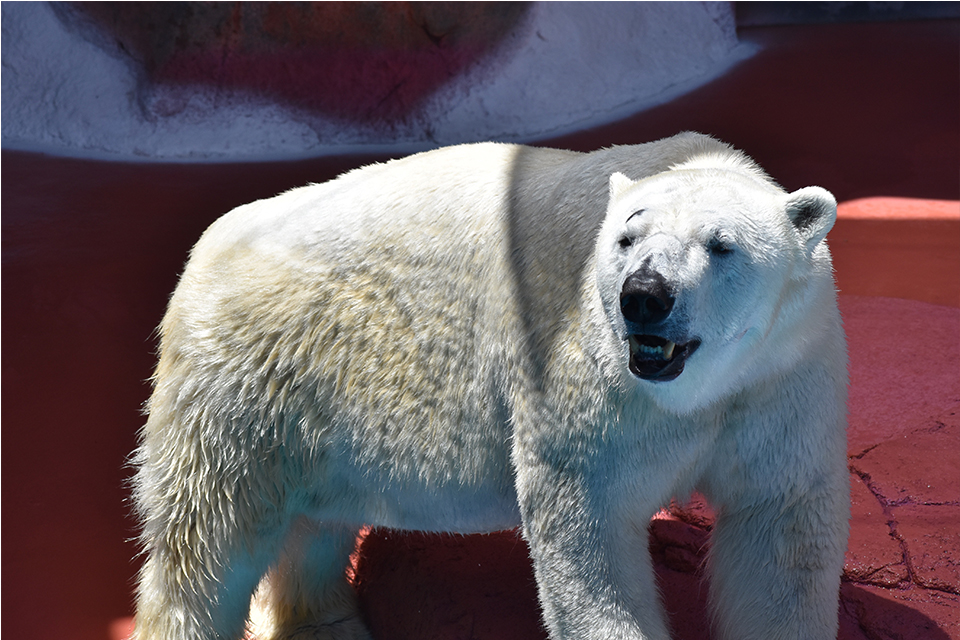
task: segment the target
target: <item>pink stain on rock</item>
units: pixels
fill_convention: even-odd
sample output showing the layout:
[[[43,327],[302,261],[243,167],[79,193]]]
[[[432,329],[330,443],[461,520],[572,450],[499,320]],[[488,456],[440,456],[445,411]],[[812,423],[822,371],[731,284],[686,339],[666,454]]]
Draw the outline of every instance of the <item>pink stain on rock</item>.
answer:
[[[419,3],[413,2],[369,3],[81,3],[75,8],[109,32],[141,66],[154,85],[141,98],[148,110],[159,116],[169,116],[185,109],[198,87],[213,84],[224,101],[239,97],[239,92],[349,121],[391,123],[410,115],[430,94],[491,52],[528,10],[524,3]]]

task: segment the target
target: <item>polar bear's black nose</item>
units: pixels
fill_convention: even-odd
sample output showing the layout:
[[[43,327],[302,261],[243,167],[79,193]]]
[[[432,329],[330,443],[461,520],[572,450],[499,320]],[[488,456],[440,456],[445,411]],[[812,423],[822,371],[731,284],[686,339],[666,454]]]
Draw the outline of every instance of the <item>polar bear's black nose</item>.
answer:
[[[666,283],[660,274],[639,271],[628,276],[623,285],[620,297],[621,312],[628,322],[639,324],[651,324],[661,322],[669,315],[673,307],[675,299],[667,289]]]

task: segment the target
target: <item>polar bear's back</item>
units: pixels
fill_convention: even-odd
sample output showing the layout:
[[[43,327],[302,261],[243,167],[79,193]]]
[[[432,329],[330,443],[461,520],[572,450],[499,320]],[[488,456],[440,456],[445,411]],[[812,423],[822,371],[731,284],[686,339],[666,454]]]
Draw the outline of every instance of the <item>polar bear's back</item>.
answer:
[[[393,245],[408,244],[419,252],[437,250],[428,240],[447,234],[449,240],[456,240],[453,229],[463,228],[466,234],[476,233],[478,229],[490,233],[489,226],[500,213],[508,187],[510,163],[518,148],[512,145],[478,144],[446,148],[380,164],[373,164],[352,171],[328,182],[301,187],[277,196],[239,207],[222,217],[209,228],[194,250],[193,260],[209,248],[215,251],[224,246],[250,244],[260,251],[308,251],[314,260],[341,259],[347,254],[368,244],[375,248],[387,240]]]

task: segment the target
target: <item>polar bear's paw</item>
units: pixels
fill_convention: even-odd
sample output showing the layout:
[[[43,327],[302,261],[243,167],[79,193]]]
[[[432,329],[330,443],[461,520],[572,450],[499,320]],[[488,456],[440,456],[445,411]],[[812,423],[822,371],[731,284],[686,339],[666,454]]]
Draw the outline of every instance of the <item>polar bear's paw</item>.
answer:
[[[340,607],[318,611],[300,611],[295,614],[287,609],[264,609],[261,602],[255,602],[251,610],[248,625],[249,631],[245,640],[373,640],[354,601],[339,602]]]
[[[355,615],[344,619],[328,623],[303,624],[289,631],[277,630],[268,640],[373,640],[362,620]]]

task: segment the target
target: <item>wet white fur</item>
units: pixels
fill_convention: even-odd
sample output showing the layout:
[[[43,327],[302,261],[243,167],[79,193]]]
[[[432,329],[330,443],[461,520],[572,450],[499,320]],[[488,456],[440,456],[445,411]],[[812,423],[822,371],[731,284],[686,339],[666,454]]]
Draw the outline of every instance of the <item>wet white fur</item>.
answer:
[[[136,493],[146,554],[139,592],[136,637],[142,640],[240,638],[254,591],[262,637],[368,638],[343,571],[358,527],[368,525],[437,531],[486,532],[522,525],[533,556],[546,625],[553,639],[668,638],[647,549],[647,522],[671,498],[699,488],[719,510],[710,555],[712,609],[722,638],[835,638],[837,593],[847,529],[845,442],[846,358],[825,236],[836,215],[832,196],[817,187],[785,194],[746,157],[705,136],[685,134],[654,143],[582,154],[501,144],[451,147],[357,170],[329,183],[313,185],[238,208],[212,225],[196,246],[162,324],[161,354],[137,460]],[[651,260],[677,290],[676,329],[703,340],[679,379],[649,383],[632,376],[617,299],[623,279],[644,260]],[[736,247],[721,265],[706,247],[719,235]],[[635,240],[627,251],[617,241],[628,232]]]

